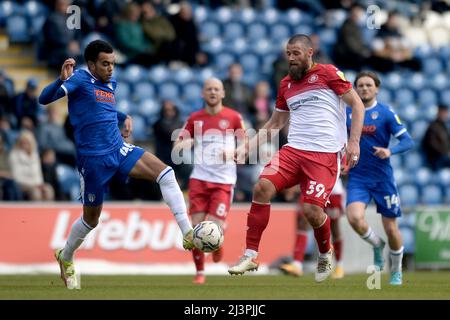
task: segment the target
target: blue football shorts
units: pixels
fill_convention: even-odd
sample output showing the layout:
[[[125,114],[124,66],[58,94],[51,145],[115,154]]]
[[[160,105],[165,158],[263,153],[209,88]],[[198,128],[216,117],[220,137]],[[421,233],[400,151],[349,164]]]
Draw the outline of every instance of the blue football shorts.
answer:
[[[353,179],[349,179],[347,186],[347,206],[353,202],[364,202],[367,206],[373,197],[377,210],[377,212],[386,217],[393,218],[397,218],[401,216],[400,200],[398,190],[394,179],[380,182],[365,182]]]
[[[80,176],[80,194],[83,205],[90,206],[97,206],[103,204],[104,195],[108,190],[109,183],[112,178],[117,175],[120,181],[124,183],[127,182],[129,173],[146,150],[139,147],[123,142],[122,147],[118,150],[106,155],[94,156],[78,156],[77,165]]]

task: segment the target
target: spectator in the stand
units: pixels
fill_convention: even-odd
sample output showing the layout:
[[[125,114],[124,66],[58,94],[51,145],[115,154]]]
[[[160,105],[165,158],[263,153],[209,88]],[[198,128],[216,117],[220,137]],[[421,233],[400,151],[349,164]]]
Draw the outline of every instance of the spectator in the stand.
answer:
[[[47,61],[50,67],[59,69],[62,63],[67,57],[71,57],[81,63],[83,62],[80,45],[80,40],[81,34],[79,29],[69,29],[67,26],[67,17],[68,19],[67,9],[71,2],[68,0],[56,0],[55,5],[55,11],[50,14],[45,22],[42,30],[44,39],[43,40],[43,45],[40,51],[40,56]]]
[[[267,81],[261,81],[256,84],[254,89],[252,103],[250,108],[250,112],[252,116],[254,124],[254,128],[256,122],[261,123],[266,123],[270,117],[271,113],[271,103],[270,86]]]
[[[338,37],[334,49],[334,61],[339,67],[344,68],[359,70],[365,65],[367,60],[371,57],[371,50],[364,42],[362,30],[362,25],[364,22],[364,11],[363,7],[355,3],[351,8],[350,14],[341,27],[338,33]]]
[[[326,52],[325,52],[321,49],[320,36],[317,34],[311,34],[310,38],[312,42],[314,52],[313,55],[313,60],[315,63],[326,64],[331,64],[333,63],[331,59]]]
[[[422,143],[422,148],[426,159],[431,169],[436,171],[445,167],[450,167],[450,133],[447,124],[449,117],[449,111],[447,105],[442,104],[438,106],[438,112],[435,120],[431,122],[424,136]]]
[[[0,68],[0,117],[8,118],[8,122],[9,121],[13,120],[12,116],[13,102],[14,88],[13,83],[10,78],[8,78],[5,72]]]
[[[55,151],[58,162],[67,164],[75,168],[76,160],[75,144],[69,139],[66,136],[63,125],[60,123],[58,111],[55,104],[47,108],[47,121],[41,124],[37,131],[37,139],[41,150],[46,149],[51,149]]]
[[[173,46],[173,42],[176,37],[175,29],[168,19],[156,11],[151,1],[146,0],[142,5],[142,27],[145,35],[150,41],[153,44],[157,61],[169,62],[171,58]]]
[[[249,110],[252,103],[252,89],[246,84],[242,82],[243,71],[242,66],[238,63],[234,63],[229,66],[228,71],[228,78],[223,81],[225,91],[226,95],[223,101],[223,104],[229,107],[238,111],[245,119],[249,119],[250,115]]]
[[[18,122],[19,130],[21,127],[22,119],[26,117],[30,119],[35,127],[38,125],[38,119],[39,105],[37,99],[37,91],[38,85],[37,81],[33,78],[28,80],[25,91],[17,95],[15,101],[15,108],[14,112]]]
[[[11,167],[9,163],[9,153],[5,144],[3,134],[0,134],[0,199],[8,201],[17,201],[22,200],[22,195],[17,185],[12,177]]]
[[[59,201],[68,200],[68,198],[63,191],[57,175],[57,168],[56,155],[53,149],[44,149],[41,153],[41,159],[43,176],[44,182],[52,186],[55,196],[55,200]]]
[[[45,200],[49,201],[54,199],[54,190],[50,185],[44,182],[40,159],[37,150],[36,141],[34,135],[29,131],[22,131],[20,134],[14,147],[11,151],[9,157],[9,161],[12,171],[12,177],[18,184],[26,199],[34,201],[41,201]]]
[[[174,44],[173,60],[184,62],[191,66],[198,65],[203,65],[207,63],[207,58],[205,54],[201,52],[198,37],[198,30],[193,18],[192,9],[190,3],[186,1],[183,1],[179,3],[180,8],[178,13],[168,18],[173,25],[176,32],[176,37]]]
[[[177,165],[173,163],[171,155],[173,144],[172,135],[175,130],[182,128],[183,122],[180,117],[178,108],[171,100],[165,100],[162,105],[159,118],[153,126],[153,130],[155,139],[155,155],[167,164],[174,168],[176,175],[182,189],[186,189],[187,188],[189,176],[192,170],[192,165],[186,164],[179,164]]]
[[[99,6],[96,15],[97,19],[96,20],[96,30],[101,33],[109,37],[110,38],[114,38],[115,30],[114,26],[119,22],[119,13],[122,12],[127,4],[127,2],[120,0],[104,0]]]
[[[128,64],[138,64],[148,66],[155,64],[155,52],[152,43],[146,38],[140,22],[141,12],[141,8],[136,2],[129,2],[122,12],[122,19],[116,26],[116,41],[118,47],[126,57]]]
[[[399,23],[400,15],[396,10],[389,13],[387,21],[382,25],[373,42],[373,55],[384,60],[385,69],[380,71],[391,71],[397,66],[408,68],[417,71],[421,70],[421,64],[419,60],[413,57],[413,51],[406,38],[401,33]]]

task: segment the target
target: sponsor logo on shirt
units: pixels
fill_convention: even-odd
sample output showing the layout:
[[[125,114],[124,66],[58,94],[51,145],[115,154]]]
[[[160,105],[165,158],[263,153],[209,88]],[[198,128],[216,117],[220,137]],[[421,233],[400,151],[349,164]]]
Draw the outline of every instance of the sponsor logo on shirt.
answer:
[[[317,74],[314,74],[310,76],[308,80],[309,83],[313,83],[317,81],[318,79],[318,78]]]
[[[362,134],[369,135],[374,135],[376,131],[377,127],[374,125],[365,125],[362,130]]]
[[[302,105],[306,104],[308,102],[312,102],[317,101],[320,99],[316,96],[312,96],[305,98],[294,101],[289,105],[289,108],[292,110],[296,110]]]
[[[111,103],[115,103],[115,101],[114,94],[109,92],[98,89],[96,89],[95,91],[94,89],[96,100],[96,101],[100,102]]]

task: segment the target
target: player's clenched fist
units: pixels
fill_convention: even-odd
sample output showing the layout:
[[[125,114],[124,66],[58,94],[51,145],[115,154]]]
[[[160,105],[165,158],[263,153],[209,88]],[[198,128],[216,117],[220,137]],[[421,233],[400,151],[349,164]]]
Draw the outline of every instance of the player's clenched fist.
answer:
[[[76,63],[74,59],[72,58],[70,58],[65,60],[61,68],[61,72],[60,79],[63,81],[67,80],[73,73],[73,70]]]

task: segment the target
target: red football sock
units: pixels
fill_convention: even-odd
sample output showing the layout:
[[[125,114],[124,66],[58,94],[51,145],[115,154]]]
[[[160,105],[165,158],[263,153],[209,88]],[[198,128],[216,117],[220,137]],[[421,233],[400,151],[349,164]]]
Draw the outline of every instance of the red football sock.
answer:
[[[342,255],[342,239],[338,239],[333,241],[333,245],[335,254],[336,260],[338,263],[341,259]]]
[[[307,232],[303,231],[299,231],[301,232],[297,233],[293,255],[294,260],[297,261],[303,262],[307,244],[307,240],[308,240],[307,236]]]
[[[204,271],[204,256],[205,258],[204,252],[196,248],[192,250],[192,254],[193,256],[196,269],[197,272],[202,271]]]
[[[319,250],[320,253],[326,253],[330,250],[331,246],[330,241],[331,232],[330,225],[330,219],[326,214],[326,219],[323,224],[319,227],[314,229],[314,234]]]
[[[253,250],[258,251],[258,249],[262,234],[268,224],[270,216],[270,204],[260,204],[253,202],[252,203],[247,219],[247,223],[246,248]]]

